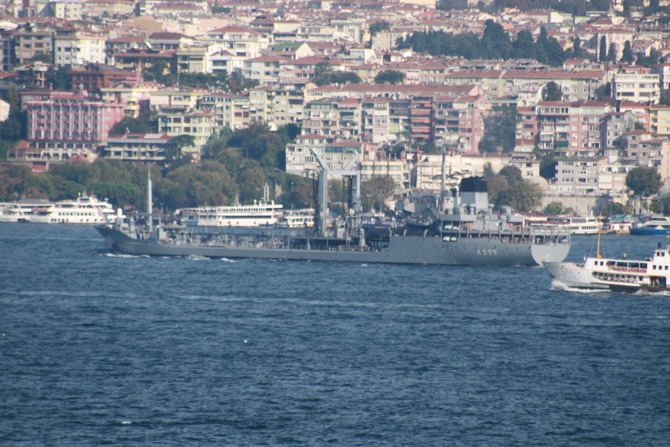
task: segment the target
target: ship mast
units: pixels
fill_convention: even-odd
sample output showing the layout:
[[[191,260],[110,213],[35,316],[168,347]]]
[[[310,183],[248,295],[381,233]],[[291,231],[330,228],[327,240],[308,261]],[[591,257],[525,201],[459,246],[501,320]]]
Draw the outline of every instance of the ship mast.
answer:
[[[152,183],[150,173],[150,167],[148,170],[148,176],[147,199],[147,209],[149,229],[150,233],[152,230]]]
[[[601,235],[600,218],[598,218],[597,221],[597,241],[596,258],[601,258],[600,249]]]

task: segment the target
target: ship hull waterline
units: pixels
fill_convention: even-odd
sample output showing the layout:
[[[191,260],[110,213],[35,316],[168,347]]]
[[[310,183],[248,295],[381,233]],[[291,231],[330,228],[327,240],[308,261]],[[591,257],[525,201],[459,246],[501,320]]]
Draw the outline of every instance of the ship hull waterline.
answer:
[[[392,237],[387,248],[366,251],[352,250],[283,249],[196,245],[178,245],[164,244],[154,240],[140,240],[129,237],[121,231],[103,226],[95,227],[104,238],[106,247],[117,253],[133,255],[166,256],[199,256],[211,258],[244,259],[242,258],[307,261],[348,262],[397,264],[451,265],[470,266],[538,266],[546,262],[561,262],[568,256],[570,244],[556,243],[541,244],[507,243],[489,239],[459,239],[455,241],[443,241],[438,238],[406,237]]]

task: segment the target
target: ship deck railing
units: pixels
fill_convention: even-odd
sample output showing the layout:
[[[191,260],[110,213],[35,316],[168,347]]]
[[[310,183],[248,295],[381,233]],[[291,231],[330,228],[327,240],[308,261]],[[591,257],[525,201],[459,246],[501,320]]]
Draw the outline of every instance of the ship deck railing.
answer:
[[[523,242],[540,243],[545,243],[548,241],[559,243],[569,243],[571,238],[570,232],[559,228],[550,230],[544,229],[539,230],[535,228],[522,226],[500,227],[496,230],[492,229],[485,230],[474,228],[469,224],[465,224],[458,227],[449,229],[441,229],[441,236],[450,236],[457,235],[458,238],[481,238],[499,240],[502,242],[519,243]]]

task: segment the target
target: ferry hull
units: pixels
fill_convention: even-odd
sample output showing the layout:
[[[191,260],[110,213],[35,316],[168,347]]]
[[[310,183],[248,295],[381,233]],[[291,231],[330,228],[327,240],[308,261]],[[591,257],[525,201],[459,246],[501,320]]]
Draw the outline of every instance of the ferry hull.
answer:
[[[546,262],[560,262],[566,258],[570,248],[569,244],[554,243],[542,244],[508,243],[487,239],[472,239],[462,238],[452,242],[442,241],[438,238],[406,237],[399,236],[391,238],[388,247],[379,250],[337,249],[326,250],[255,248],[197,245],[175,245],[161,243],[155,240],[140,240],[131,238],[119,230],[103,226],[95,227],[105,239],[105,246],[119,253],[135,255],[166,256],[199,256],[217,258],[246,258],[312,261],[352,262],[402,264],[458,265],[467,266],[536,266]]]
[[[639,227],[641,228],[630,228],[630,235],[637,235],[646,236],[644,235],[653,236],[666,236],[670,234],[670,230],[663,229],[649,228]]]
[[[559,285],[569,288],[577,289],[600,290],[609,290],[621,292],[634,292],[642,288],[647,289],[651,288],[638,282],[624,283],[616,283],[605,281],[601,281],[593,277],[591,271],[583,268],[582,266],[574,263],[552,262],[548,262],[543,264],[550,273],[553,283]]]

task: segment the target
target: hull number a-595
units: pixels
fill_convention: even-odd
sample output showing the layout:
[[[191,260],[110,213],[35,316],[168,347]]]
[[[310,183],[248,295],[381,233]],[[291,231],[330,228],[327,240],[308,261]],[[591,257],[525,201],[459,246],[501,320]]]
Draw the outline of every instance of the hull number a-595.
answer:
[[[482,250],[478,249],[477,251],[477,255],[488,256],[497,256],[497,250],[493,249],[484,249]]]

